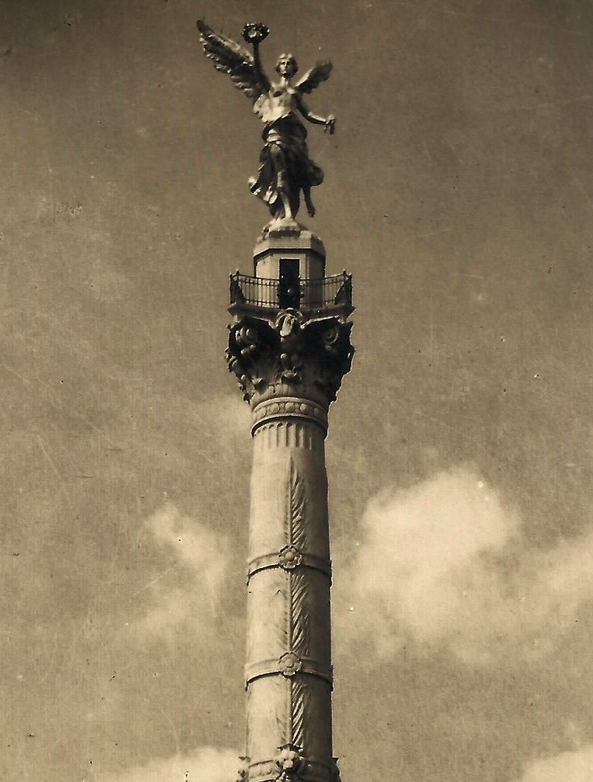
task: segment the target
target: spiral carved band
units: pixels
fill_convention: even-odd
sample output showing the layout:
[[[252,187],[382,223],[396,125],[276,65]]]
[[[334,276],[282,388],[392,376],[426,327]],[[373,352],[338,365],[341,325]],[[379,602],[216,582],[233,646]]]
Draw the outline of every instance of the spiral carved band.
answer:
[[[313,422],[322,428],[327,433],[327,410],[319,404],[310,400],[296,397],[283,397],[265,400],[257,405],[252,412],[252,435],[266,421],[282,418],[300,418]]]

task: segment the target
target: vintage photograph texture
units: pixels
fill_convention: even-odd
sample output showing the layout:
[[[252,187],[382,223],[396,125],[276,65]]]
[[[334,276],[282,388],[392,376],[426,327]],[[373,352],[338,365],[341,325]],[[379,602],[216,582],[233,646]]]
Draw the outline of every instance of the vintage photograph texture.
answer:
[[[589,782],[593,777],[593,4],[588,0],[294,0],[2,0],[0,7],[0,222],[3,517],[0,529],[0,777],[3,782],[503,782]]]

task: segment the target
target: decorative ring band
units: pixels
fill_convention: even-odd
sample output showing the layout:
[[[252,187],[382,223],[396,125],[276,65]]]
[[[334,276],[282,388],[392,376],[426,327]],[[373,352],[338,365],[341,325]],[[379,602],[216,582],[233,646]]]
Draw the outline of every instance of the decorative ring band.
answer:
[[[297,564],[292,565],[291,561],[283,561],[283,552],[286,558],[284,551],[263,555],[255,558],[248,563],[247,576],[248,579],[256,573],[266,569],[276,568],[281,567],[286,570],[291,570],[299,566],[306,567],[320,571],[331,578],[331,560],[307,553],[296,552],[299,558],[291,560]]]
[[[279,658],[260,661],[249,664],[245,667],[245,682],[246,686],[255,680],[262,677],[274,675],[282,675],[289,678],[296,674],[304,674],[314,676],[322,679],[332,685],[333,681],[332,671],[323,670],[317,667],[316,661],[309,658],[301,658],[289,651],[285,653]]]
[[[296,418],[305,419],[315,423],[323,429],[324,433],[328,431],[327,410],[321,405],[310,400],[296,397],[280,397],[266,400],[258,404],[252,411],[252,435],[265,421],[281,418]]]

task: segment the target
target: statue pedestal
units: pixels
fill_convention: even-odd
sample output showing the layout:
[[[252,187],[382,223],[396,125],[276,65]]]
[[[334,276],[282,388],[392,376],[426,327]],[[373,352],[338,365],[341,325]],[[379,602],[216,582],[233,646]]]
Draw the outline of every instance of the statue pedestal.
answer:
[[[272,225],[259,237],[254,249],[254,273],[256,277],[272,279],[278,279],[282,276],[281,261],[298,261],[297,275],[306,280],[323,278],[325,274],[325,249],[321,240],[314,234],[294,221],[285,220]],[[286,269],[290,264],[285,264]]]

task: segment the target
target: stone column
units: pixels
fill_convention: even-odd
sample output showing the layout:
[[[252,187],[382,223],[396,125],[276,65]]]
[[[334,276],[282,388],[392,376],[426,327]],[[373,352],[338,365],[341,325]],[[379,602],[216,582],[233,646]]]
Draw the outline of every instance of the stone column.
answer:
[[[332,686],[330,610],[331,569],[324,441],[327,431],[327,411],[349,367],[353,351],[349,338],[351,324],[345,321],[352,307],[325,312],[317,300],[315,311],[302,309],[252,308],[247,300],[231,309],[236,319],[231,327],[227,358],[252,409],[253,458],[247,577],[248,592],[246,681],[247,697],[247,757],[244,775],[251,782],[302,780],[306,782],[332,782],[338,775],[332,748],[331,692]],[[283,258],[291,249],[310,264],[311,245],[300,234],[292,246],[286,235],[280,243]],[[274,262],[273,242],[269,241],[265,253],[259,243],[260,257],[265,257],[267,271]],[[311,278],[303,278],[304,288]]]
[[[327,484],[324,459],[325,413],[322,407],[296,396],[261,402],[254,407],[254,437],[248,570],[248,614],[246,680],[247,686],[247,754],[251,759],[250,780],[275,779],[278,775],[275,759],[281,746],[298,753],[306,753],[306,767],[300,768],[303,778],[324,781],[330,778],[332,755],[331,723],[330,574]],[[294,756],[295,764],[304,763]]]

